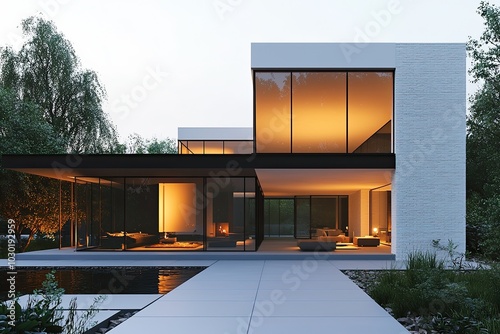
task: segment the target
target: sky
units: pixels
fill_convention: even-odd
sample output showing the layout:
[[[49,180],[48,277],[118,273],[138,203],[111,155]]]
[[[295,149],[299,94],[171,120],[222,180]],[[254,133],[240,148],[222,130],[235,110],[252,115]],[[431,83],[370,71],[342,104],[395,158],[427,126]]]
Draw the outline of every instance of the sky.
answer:
[[[177,127],[251,127],[253,120],[252,81],[250,59],[251,42],[452,42],[465,43],[469,37],[478,38],[484,29],[483,21],[476,11],[480,1],[470,0],[141,0],[0,0],[0,46],[11,45],[17,50],[23,43],[20,27],[21,19],[38,14],[53,21],[59,30],[72,44],[84,68],[94,70],[107,91],[107,99],[103,108],[117,129],[122,141],[133,132],[147,138],[177,138]],[[477,89],[477,85],[467,84],[467,92],[469,96]],[[500,0],[496,0],[489,3],[500,5]]]

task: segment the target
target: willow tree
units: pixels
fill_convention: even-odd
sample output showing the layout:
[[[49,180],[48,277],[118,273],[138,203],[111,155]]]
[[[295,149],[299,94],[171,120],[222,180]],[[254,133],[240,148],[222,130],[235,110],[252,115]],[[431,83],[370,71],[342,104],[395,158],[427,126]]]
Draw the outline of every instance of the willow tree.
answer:
[[[102,109],[102,103],[105,97],[105,91],[95,72],[83,69],[72,45],[56,28],[53,23],[36,16],[22,21],[22,30],[25,41],[19,51],[7,46],[0,51],[0,165],[2,154],[111,153],[117,146],[115,130]],[[16,236],[21,246],[21,233],[28,233],[28,240],[22,244],[21,251],[29,245],[29,241],[38,233],[52,233],[58,230],[59,218],[59,181],[4,170],[0,170],[0,219],[14,219],[16,223]]]
[[[94,71],[83,69],[72,45],[56,28],[52,22],[39,17],[31,17],[22,21],[22,30],[25,42],[18,52],[9,47],[5,47],[1,55],[1,69],[0,84],[7,90],[16,95],[20,101],[32,103],[38,107],[46,121],[60,138],[64,144],[66,152],[77,153],[103,153],[112,151],[117,142],[115,130],[111,123],[102,109],[102,103],[106,96],[105,90]]]
[[[36,233],[45,233],[50,234],[57,231],[59,224],[58,193],[59,182],[40,177],[0,169],[0,215],[5,219],[15,219],[15,234],[21,251],[27,247]],[[4,89],[0,85],[0,154],[60,153],[64,153],[63,144],[50,126],[44,119],[38,107],[31,103],[21,101],[14,95]],[[24,243],[21,239],[21,233],[28,231],[28,238]]]

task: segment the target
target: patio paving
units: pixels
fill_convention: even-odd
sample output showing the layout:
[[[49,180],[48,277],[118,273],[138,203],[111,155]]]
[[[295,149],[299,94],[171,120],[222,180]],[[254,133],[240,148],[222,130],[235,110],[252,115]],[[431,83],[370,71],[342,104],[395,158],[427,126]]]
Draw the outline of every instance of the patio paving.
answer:
[[[202,272],[144,308],[124,323],[109,332],[115,334],[136,333],[153,328],[164,329],[170,332],[188,333],[194,331],[206,333],[229,334],[304,333],[315,331],[387,333],[409,333],[402,326],[349,279],[332,262],[312,259],[303,261],[218,261]]]
[[[142,310],[108,333],[116,334],[133,333],[154,329],[180,333],[201,332],[205,333],[230,334],[304,333],[319,331],[329,331],[336,333],[350,332],[391,333],[397,334],[408,333],[406,329],[339,270],[356,269],[375,270],[402,267],[402,263],[387,257],[378,258],[364,256],[333,258],[322,253],[312,253],[299,252],[300,258],[287,257],[283,260],[277,259],[269,249],[266,253],[217,253],[220,257],[202,251],[196,259],[175,256],[171,253],[158,253],[108,252],[75,252],[71,249],[34,252],[33,256],[23,256],[15,262],[18,267],[92,267],[125,266],[180,267],[203,266],[208,268],[165,295],[109,295],[105,303],[100,307],[102,316],[114,314],[119,309],[138,309]],[[248,256],[241,260],[240,255],[258,254],[267,256],[256,258]],[[90,295],[85,295],[80,307],[90,300]],[[64,300],[69,300],[69,294]]]

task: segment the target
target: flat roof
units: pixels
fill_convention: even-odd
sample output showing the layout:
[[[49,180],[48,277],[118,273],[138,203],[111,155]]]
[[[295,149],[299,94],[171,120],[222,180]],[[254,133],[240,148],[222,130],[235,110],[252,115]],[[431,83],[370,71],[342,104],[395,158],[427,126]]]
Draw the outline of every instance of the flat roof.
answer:
[[[398,61],[398,55],[401,57],[399,50],[416,46],[433,45],[441,47],[445,50],[449,50],[451,45],[460,45],[465,52],[465,43],[251,43],[251,68],[255,70],[278,69],[354,69],[395,69]]]
[[[225,154],[207,154],[203,155],[191,154],[137,154],[67,155],[2,155],[2,162],[3,168],[67,181],[71,181],[76,176],[97,177],[187,177],[208,176],[233,177],[256,176],[256,170],[262,169],[269,170],[281,170],[301,169],[305,170],[326,169],[371,169],[390,170],[395,168],[395,154]]]

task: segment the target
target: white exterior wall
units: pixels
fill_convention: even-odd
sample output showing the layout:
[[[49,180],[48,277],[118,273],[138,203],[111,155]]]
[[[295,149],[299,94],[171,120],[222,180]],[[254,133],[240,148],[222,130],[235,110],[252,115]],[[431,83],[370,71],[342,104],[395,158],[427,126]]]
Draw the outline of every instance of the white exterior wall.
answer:
[[[431,241],[439,238],[444,245],[450,239],[458,245],[457,251],[465,253],[465,149],[466,127],[465,123],[466,107],[466,56],[464,44],[396,44],[395,107],[395,117],[394,121],[396,166],[392,187],[392,211],[393,217],[392,250],[398,259],[403,259],[408,252],[414,250],[433,250]]]

